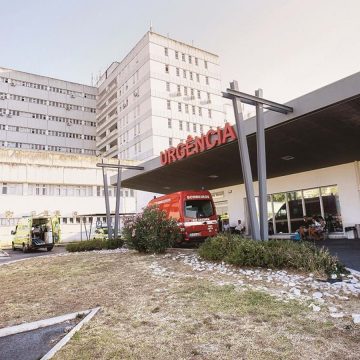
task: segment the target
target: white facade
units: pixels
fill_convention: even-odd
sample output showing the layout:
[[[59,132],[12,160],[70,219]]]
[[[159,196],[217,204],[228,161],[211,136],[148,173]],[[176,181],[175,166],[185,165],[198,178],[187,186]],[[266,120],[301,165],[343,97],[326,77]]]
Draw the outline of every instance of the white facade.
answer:
[[[96,145],[95,139],[96,135],[96,99],[97,89],[93,87],[9,69],[0,68],[0,148],[32,149],[43,151],[49,151],[95,155]]]
[[[267,179],[268,194],[286,194],[298,191],[304,193],[309,190],[318,191],[324,195],[327,188],[335,189],[336,194],[334,193],[338,198],[341,221],[343,229],[349,226],[353,226],[359,223],[360,215],[360,164],[358,160],[356,162],[299,173],[275,178]],[[217,210],[220,214],[225,212],[229,214],[231,226],[235,226],[239,218],[248,227],[248,221],[246,212],[245,191],[245,186],[242,184],[212,191]],[[274,204],[274,208],[268,205],[269,219],[278,211],[283,203]],[[254,181],[254,191],[256,196],[258,196],[258,183]],[[320,209],[324,214],[326,218],[326,209]],[[344,236],[344,232],[340,231],[339,236]],[[292,233],[297,229],[294,227],[291,231]]]
[[[51,215],[56,214],[61,217],[61,222],[68,230],[63,232],[65,241],[71,237],[79,240],[80,222],[80,215],[89,214],[105,214],[105,209],[102,170],[95,166],[99,158],[92,156],[69,154],[62,154],[54,152],[46,152],[3,149],[0,153],[0,242],[8,243],[11,238],[9,235],[20,217],[44,213]],[[134,212],[136,206],[135,201],[134,190],[122,189],[121,193],[120,212],[125,213]],[[111,211],[115,210],[115,188],[109,187]],[[99,220],[105,223],[105,218],[93,220]]]

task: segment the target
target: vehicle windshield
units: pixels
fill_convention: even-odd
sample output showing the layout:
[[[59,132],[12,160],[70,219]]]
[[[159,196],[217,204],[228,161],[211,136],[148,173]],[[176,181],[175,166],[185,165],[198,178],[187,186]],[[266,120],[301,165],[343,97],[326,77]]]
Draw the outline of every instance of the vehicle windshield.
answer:
[[[212,203],[210,200],[187,200],[185,203],[185,216],[191,218],[206,218],[211,216],[215,214],[214,213]]]

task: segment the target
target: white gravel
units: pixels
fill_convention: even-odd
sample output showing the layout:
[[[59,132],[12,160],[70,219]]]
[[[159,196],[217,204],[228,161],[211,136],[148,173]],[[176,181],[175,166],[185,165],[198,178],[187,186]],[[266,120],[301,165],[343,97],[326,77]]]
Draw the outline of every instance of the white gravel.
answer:
[[[284,270],[262,269],[264,268],[249,269],[239,268],[223,263],[216,263],[205,261],[200,258],[195,254],[184,254],[173,255],[167,254],[163,257],[168,258],[174,261],[181,261],[186,265],[191,267],[194,275],[205,272],[230,276],[230,281],[225,281],[217,282],[218,285],[222,285],[231,284],[238,288],[245,287],[268,292],[270,295],[285,301],[296,299],[304,303],[310,303],[309,307],[315,312],[327,312],[331,317],[336,318],[350,317],[351,315],[344,308],[350,296],[360,297],[360,274],[343,275],[343,280],[332,283],[316,279],[313,273],[305,275],[293,274]],[[156,261],[150,266],[154,275],[163,276],[177,276],[173,272],[161,267]],[[360,323],[360,314],[352,314],[353,323]],[[270,286],[264,286],[264,282]],[[334,274],[331,278],[335,278]]]

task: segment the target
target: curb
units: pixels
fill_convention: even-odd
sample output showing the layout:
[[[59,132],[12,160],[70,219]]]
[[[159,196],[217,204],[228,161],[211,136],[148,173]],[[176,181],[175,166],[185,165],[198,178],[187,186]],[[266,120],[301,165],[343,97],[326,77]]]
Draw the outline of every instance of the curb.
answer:
[[[64,315],[34,322],[21,324],[6,328],[0,329],[0,338],[21,333],[39,329],[67,321],[75,319],[78,315],[86,315],[76,326],[72,328],[70,332],[65,336],[53,347],[39,360],[46,360],[50,359],[64,346],[65,346],[75,333],[80,330],[82,326],[89,322],[100,309],[100,307],[96,307],[96,308]]]
[[[69,340],[73,337],[76,332],[80,330],[82,326],[89,322],[95,314],[99,311],[100,307],[98,307],[90,310],[88,310],[88,312],[87,316],[78,323],[72,330],[53,347],[48,353],[43,356],[40,360],[47,360],[52,358],[61,348],[67,344]]]

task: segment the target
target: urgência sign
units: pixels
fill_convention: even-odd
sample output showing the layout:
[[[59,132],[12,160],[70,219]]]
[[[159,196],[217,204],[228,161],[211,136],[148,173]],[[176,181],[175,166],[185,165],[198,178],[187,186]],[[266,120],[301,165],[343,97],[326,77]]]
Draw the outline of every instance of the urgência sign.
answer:
[[[178,144],[176,148],[172,147],[160,153],[160,159],[162,165],[166,165],[188,157],[195,154],[200,153],[204,151],[209,150],[215,147],[237,139],[236,134],[232,126],[228,123],[226,123],[223,129],[219,128],[216,130],[211,129],[205,134],[200,137],[191,138],[193,137],[189,136],[185,143]]]

